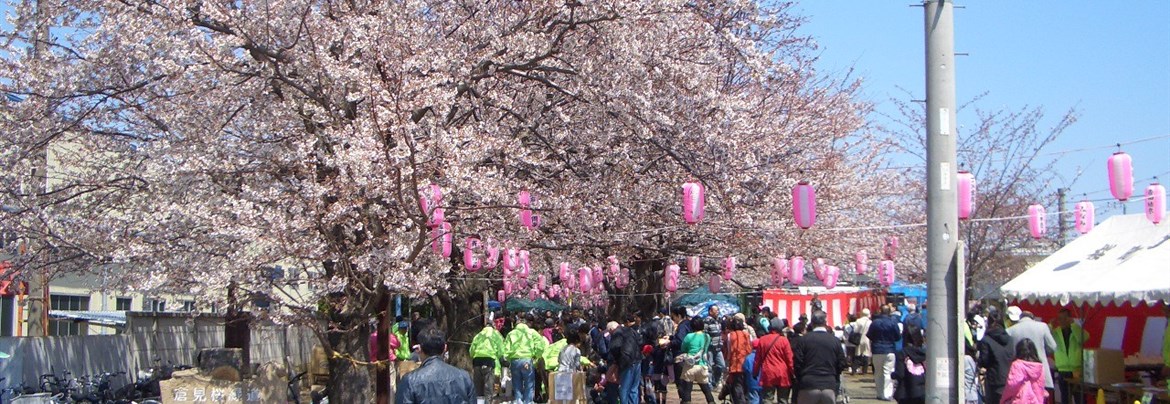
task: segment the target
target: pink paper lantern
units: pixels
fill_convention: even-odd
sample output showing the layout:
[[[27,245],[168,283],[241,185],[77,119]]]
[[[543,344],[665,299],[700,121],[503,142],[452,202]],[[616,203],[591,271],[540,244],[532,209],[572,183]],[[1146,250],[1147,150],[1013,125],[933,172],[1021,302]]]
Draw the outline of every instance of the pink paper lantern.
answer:
[[[539,291],[535,289],[529,289],[527,293],[527,299],[530,300],[537,300],[539,297]]]
[[[629,269],[624,267],[619,270],[619,273],[614,280],[614,286],[619,289],[624,289],[629,283]]]
[[[794,256],[790,261],[789,279],[792,284],[799,285],[803,283],[803,277],[805,270],[805,261],[803,257],[799,256]]]
[[[540,291],[546,290],[546,278],[544,274],[542,274],[537,277],[537,290],[542,290]]]
[[[806,181],[801,181],[792,189],[793,211],[793,215],[796,225],[803,229],[809,229],[815,224],[816,216],[816,204],[815,189]]]
[[[443,208],[435,208],[432,212],[431,218],[427,225],[434,228],[439,226],[445,222],[445,212]]]
[[[601,266],[595,264],[592,269],[592,280],[595,285],[602,283],[606,278],[603,271]]]
[[[480,247],[480,241],[478,237],[473,236],[465,238],[465,242],[463,250],[463,260],[466,270],[473,273],[481,269],[481,263],[479,257],[475,254]]]
[[[1107,160],[1110,191],[1115,198],[1123,202],[1129,199],[1133,193],[1133,179],[1132,160],[1130,156],[1124,152],[1118,151]]]
[[[782,256],[779,259],[779,273],[782,281],[790,279],[791,273],[791,265],[790,260]]]
[[[432,230],[432,248],[434,252],[445,258],[450,258],[453,239],[452,227],[450,223],[444,222]]]
[[[570,269],[568,275],[568,276],[561,278],[561,282],[564,286],[562,293],[566,293],[577,289],[578,283],[578,279],[575,273]]]
[[[709,277],[708,286],[710,293],[718,293],[721,287],[722,277],[714,274]]]
[[[609,275],[611,278],[616,277],[620,274],[620,267],[617,256],[612,255],[606,258],[609,264],[608,271],[609,269]]]
[[[1029,220],[1028,220],[1030,232],[1033,238],[1040,239],[1045,236],[1047,227],[1046,220],[1046,212],[1044,206],[1037,204],[1033,204],[1028,207]]]
[[[680,267],[676,264],[669,264],[664,272],[664,284],[666,292],[672,292],[677,291],[680,274]]]
[[[496,298],[497,296],[497,301],[503,303],[506,299],[506,294],[504,290],[498,290],[497,293]]]
[[[522,226],[528,229],[532,229],[536,227],[536,220],[532,210],[529,209],[532,203],[532,195],[526,190],[521,190],[518,195],[518,203],[521,207],[519,214],[520,221]]]
[[[967,171],[958,171],[958,181],[957,191],[958,203],[958,214],[960,219],[965,220],[970,219],[975,209],[976,197],[976,183],[974,175]]]
[[[525,250],[518,250],[519,277],[522,279],[527,279],[531,272],[530,259],[529,255],[529,251]]]
[[[702,184],[696,180],[692,180],[683,184],[683,213],[684,221],[689,224],[696,224],[703,220],[705,209],[705,190]]]
[[[490,238],[485,248],[486,252],[486,256],[485,261],[483,265],[484,269],[490,270],[494,269],[498,266],[499,262],[500,255],[500,251],[498,247],[494,246]]]
[[[584,294],[589,294],[593,287],[592,271],[587,267],[583,267],[578,270],[578,289]]]
[[[813,263],[814,274],[818,280],[824,280],[825,270],[827,266],[822,258],[816,258]]]
[[[504,253],[503,260],[503,267],[505,275],[510,275],[514,270],[518,269],[520,264],[519,257],[519,253],[518,249],[514,248],[507,248]]]
[[[736,258],[731,256],[727,256],[724,261],[724,268],[722,274],[723,280],[728,281],[733,278],[736,267]]]
[[[1095,218],[1095,206],[1091,201],[1083,200],[1075,205],[1074,217],[1075,221],[1075,227],[1080,234],[1086,234],[1091,231],[1094,226]]]
[[[440,206],[443,198],[441,187],[435,183],[428,184],[430,185],[419,190],[419,201],[421,210],[429,216],[432,210]]]
[[[893,260],[884,260],[879,263],[878,281],[884,286],[889,287],[894,283],[895,275],[895,265]]]
[[[771,281],[773,286],[777,287],[782,286],[786,277],[784,274],[788,265],[787,260],[781,257],[773,258],[771,270]]]
[[[572,276],[572,271],[569,263],[565,262],[561,262],[559,269],[559,278],[561,282],[565,282],[569,278]]]
[[[514,285],[512,281],[508,279],[504,279],[503,284],[503,292],[507,295],[512,295],[514,291]]]
[[[698,276],[701,271],[701,264],[700,257],[696,256],[691,256],[686,258],[687,271],[690,276]]]
[[[896,259],[897,254],[899,247],[900,242],[898,237],[891,235],[886,238],[883,247],[883,255],[886,260],[892,260]]]
[[[825,270],[824,286],[830,290],[835,288],[839,278],[840,273],[840,269],[835,266],[828,266]]]
[[[865,274],[867,272],[868,260],[868,256],[866,251],[862,250],[855,253],[855,270],[856,274],[861,275]]]
[[[1154,224],[1160,224],[1165,215],[1166,205],[1166,192],[1164,187],[1155,181],[1145,189],[1145,209],[1146,217]]]

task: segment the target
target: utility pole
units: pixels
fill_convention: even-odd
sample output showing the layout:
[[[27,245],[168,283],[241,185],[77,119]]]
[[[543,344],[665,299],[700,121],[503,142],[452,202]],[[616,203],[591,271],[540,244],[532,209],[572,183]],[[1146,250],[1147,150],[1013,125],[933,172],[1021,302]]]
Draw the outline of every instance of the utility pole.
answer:
[[[27,279],[29,286],[27,320],[28,331],[27,335],[33,337],[48,335],[48,309],[49,297],[47,269],[42,267],[36,274],[31,274]],[[34,12],[35,28],[32,56],[35,61],[44,57],[50,40],[49,27],[49,19],[46,15],[45,0],[36,0]],[[44,148],[32,154],[35,161],[31,180],[33,185],[30,196],[33,204],[39,204],[38,199],[48,191],[47,174],[47,146],[41,146]],[[30,243],[38,241],[30,239]],[[39,134],[29,134],[35,136]]]
[[[962,296],[963,270],[959,263],[958,233],[958,210],[955,190],[957,182],[955,66],[954,59],[953,2],[946,0],[924,0],[926,60],[927,174],[928,205],[927,220],[927,260],[929,308],[927,315],[927,370],[927,403],[957,404],[959,400],[959,370],[962,365],[958,355],[959,317],[963,314],[958,298]]]
[[[1059,246],[1063,247],[1066,241],[1067,227],[1067,222],[1064,213],[1065,212],[1067,188],[1058,188],[1057,192],[1058,194],[1058,236],[1056,240]]]

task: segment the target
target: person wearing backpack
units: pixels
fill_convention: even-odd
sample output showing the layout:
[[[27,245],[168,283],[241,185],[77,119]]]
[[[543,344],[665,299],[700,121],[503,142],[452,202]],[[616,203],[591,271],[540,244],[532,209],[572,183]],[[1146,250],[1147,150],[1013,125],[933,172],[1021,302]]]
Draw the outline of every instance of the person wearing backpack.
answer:
[[[897,381],[893,398],[900,404],[925,404],[926,384],[926,353],[923,348],[924,342],[924,336],[919,324],[909,323],[905,325],[903,338],[904,344],[903,349],[895,354],[895,369],[891,378]]]
[[[675,376],[682,378],[687,378],[688,384],[679,391],[680,401],[685,404],[691,402],[692,386],[698,385],[705,397],[708,404],[714,404],[715,400],[709,382],[709,369],[707,359],[712,338],[704,331],[704,320],[696,316],[691,321],[692,332],[686,335],[681,346],[680,357],[675,359],[685,363],[683,373]]]

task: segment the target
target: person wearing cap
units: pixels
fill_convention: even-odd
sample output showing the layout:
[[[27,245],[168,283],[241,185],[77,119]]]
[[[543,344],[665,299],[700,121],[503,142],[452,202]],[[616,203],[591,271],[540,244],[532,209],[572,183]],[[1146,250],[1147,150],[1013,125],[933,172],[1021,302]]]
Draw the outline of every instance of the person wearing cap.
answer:
[[[495,327],[493,323],[489,320],[482,330],[473,338],[469,350],[469,355],[472,359],[473,372],[472,377],[476,396],[489,399],[496,395],[495,388],[496,378],[501,372],[500,362],[504,357],[504,346],[503,337]]]
[[[835,404],[837,393],[840,389],[840,377],[847,365],[840,341],[827,326],[827,314],[822,311],[815,311],[810,322],[811,329],[794,348],[794,367],[799,388],[797,402],[801,404]]]
[[[513,396],[514,402],[522,404],[530,404],[534,402],[535,386],[535,370],[534,359],[540,356],[547,344],[543,336],[528,326],[528,322],[534,321],[532,315],[517,319],[516,325],[508,334],[504,342],[505,358],[510,361],[510,368],[513,381]]]
[[[895,355],[897,351],[897,344],[901,339],[901,330],[898,318],[893,307],[888,305],[882,307],[881,315],[872,321],[865,334],[869,341],[873,364],[875,388],[878,400],[891,401],[894,393],[894,385],[892,376],[895,366]]]
[[[1006,311],[1006,315],[1014,324],[1006,330],[1011,339],[1011,346],[1016,347],[1021,340],[1028,339],[1037,349],[1044,373],[1045,387],[1051,397],[1054,392],[1054,381],[1051,374],[1047,355],[1054,353],[1057,346],[1049,327],[1045,324],[1035,320],[1032,314],[1023,312],[1018,306],[1010,306]]]
[[[1083,328],[1072,320],[1071,310],[1062,307],[1051,327],[1051,332],[1056,344],[1054,356],[1054,363],[1058,373],[1058,382],[1060,389],[1061,403],[1070,403],[1069,399],[1073,398],[1075,403],[1079,403],[1083,401],[1077,397],[1069,397],[1069,379],[1080,379],[1083,368],[1083,345],[1090,335]]]
[[[749,336],[751,341],[757,340],[757,335],[754,328],[747,322],[746,317],[743,313],[737,313],[733,316],[733,320],[737,320],[745,325],[744,330]]]

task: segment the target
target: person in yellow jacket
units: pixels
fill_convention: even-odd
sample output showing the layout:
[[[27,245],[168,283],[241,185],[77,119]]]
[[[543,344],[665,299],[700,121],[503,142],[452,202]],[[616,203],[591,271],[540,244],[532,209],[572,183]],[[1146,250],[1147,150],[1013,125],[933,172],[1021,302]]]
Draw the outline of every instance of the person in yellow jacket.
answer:
[[[534,359],[541,356],[548,343],[546,339],[538,332],[528,326],[533,319],[531,314],[517,319],[516,325],[508,334],[504,342],[505,358],[510,361],[510,369],[513,382],[513,398],[515,403],[522,404],[530,404],[534,402],[535,384],[535,370]]]
[[[496,378],[500,373],[500,362],[504,357],[504,342],[502,334],[494,328],[493,323],[489,321],[487,325],[474,337],[470,345],[469,354],[472,359],[473,371],[472,376],[475,393],[477,397],[485,397],[489,401],[496,395],[495,386]]]
[[[1056,349],[1054,355],[1055,366],[1059,375],[1058,381],[1061,394],[1062,403],[1070,403],[1070,396],[1068,391],[1070,379],[1080,379],[1083,368],[1083,346],[1089,335],[1082,327],[1073,321],[1071,311],[1066,308],[1060,310],[1051,329],[1052,336],[1056,343]],[[1078,404],[1083,400],[1074,401]]]

